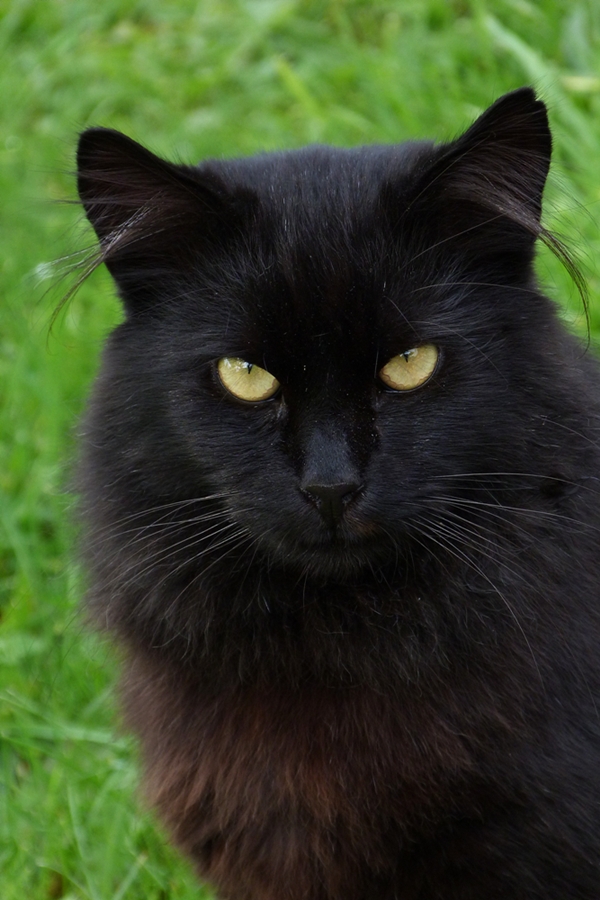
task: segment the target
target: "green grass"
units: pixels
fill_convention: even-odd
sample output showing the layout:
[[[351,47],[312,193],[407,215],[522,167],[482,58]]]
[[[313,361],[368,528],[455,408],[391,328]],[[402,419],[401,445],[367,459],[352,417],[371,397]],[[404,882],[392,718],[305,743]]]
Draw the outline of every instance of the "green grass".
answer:
[[[74,198],[72,171],[76,133],[90,123],[120,128],[160,153],[186,161],[324,141],[344,144],[457,134],[500,93],[532,82],[549,104],[555,140],[555,165],[547,196],[546,223],[564,238],[589,283],[592,335],[600,337],[600,177],[600,5],[594,0],[386,0],[179,0],[167,3],[106,0],[0,0],[0,237],[0,761],[0,896],[5,900],[121,900],[201,897],[186,864],[170,849],[136,798],[135,747],[116,731],[111,686],[118,661],[87,632],[76,614],[82,582],[75,561],[69,477],[75,452],[77,423],[103,338],[120,314],[105,273],[96,272],[47,333],[51,310],[67,287],[57,260],[91,242],[76,207],[56,202]],[[583,328],[579,299],[563,270],[544,253],[539,272],[575,327]]]

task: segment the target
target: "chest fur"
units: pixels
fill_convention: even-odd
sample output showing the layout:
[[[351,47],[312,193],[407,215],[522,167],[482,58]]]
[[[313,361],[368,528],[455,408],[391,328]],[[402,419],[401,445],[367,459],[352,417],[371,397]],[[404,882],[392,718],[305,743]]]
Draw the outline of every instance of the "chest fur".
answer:
[[[362,883],[370,893],[380,877],[382,898],[402,857],[416,841],[430,839],[442,824],[471,805],[472,784],[478,780],[478,743],[455,726],[452,711],[417,698],[383,696],[363,689],[290,688],[241,688],[210,693],[178,674],[139,660],[131,668],[125,691],[128,721],[141,737],[148,798],[171,828],[176,842],[191,856],[202,875],[217,885],[222,896],[236,900],[269,900],[342,896],[362,898]],[[497,717],[489,729],[504,730]]]

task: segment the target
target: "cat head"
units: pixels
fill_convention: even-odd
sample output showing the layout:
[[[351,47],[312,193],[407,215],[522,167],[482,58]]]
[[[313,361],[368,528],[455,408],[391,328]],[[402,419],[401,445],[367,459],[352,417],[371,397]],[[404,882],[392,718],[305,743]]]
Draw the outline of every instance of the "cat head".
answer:
[[[119,132],[92,128],[80,137],[77,184],[84,207],[100,241],[100,256],[114,277],[125,309],[125,320],[109,339],[89,418],[84,480],[91,519],[105,527],[141,516],[148,540],[164,532],[166,551],[154,559],[179,572],[189,565],[201,578],[224,568],[290,569],[317,578],[348,578],[411,550],[411,542],[427,539],[428,517],[467,488],[472,473],[519,473],[546,466],[534,423],[553,395],[539,388],[559,351],[553,311],[535,286],[532,265],[552,145],[545,107],[527,87],[502,97],[458,139],[440,146],[425,142],[347,150],[321,146],[191,167],[165,162]]]

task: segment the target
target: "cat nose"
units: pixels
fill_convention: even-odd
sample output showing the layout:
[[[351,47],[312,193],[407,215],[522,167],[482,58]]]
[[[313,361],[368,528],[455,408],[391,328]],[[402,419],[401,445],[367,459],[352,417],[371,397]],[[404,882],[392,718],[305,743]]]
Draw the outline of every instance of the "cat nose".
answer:
[[[350,499],[362,488],[361,484],[355,481],[329,484],[321,483],[310,483],[302,485],[302,490],[316,506],[328,527],[333,528],[339,523],[343,515],[345,507]]]

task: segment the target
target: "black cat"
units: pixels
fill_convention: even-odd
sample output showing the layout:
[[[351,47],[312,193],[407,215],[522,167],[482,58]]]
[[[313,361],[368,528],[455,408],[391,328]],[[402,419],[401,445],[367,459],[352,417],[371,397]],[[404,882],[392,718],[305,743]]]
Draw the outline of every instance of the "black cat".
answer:
[[[142,741],[148,796],[200,873],[228,900],[589,900],[600,897],[600,635],[599,373],[597,365],[562,325],[554,304],[539,292],[532,269],[537,238],[556,245],[540,224],[541,200],[552,151],[545,106],[527,88],[502,97],[456,141],[340,149],[324,146],[190,167],[164,162],[120,133],[96,128],[82,134],[78,153],[80,195],[124,304],[125,319],[108,341],[86,423],[81,477],[92,615],[125,650],[124,702],[128,722]]]

